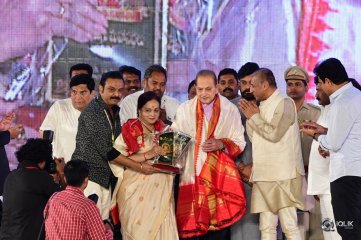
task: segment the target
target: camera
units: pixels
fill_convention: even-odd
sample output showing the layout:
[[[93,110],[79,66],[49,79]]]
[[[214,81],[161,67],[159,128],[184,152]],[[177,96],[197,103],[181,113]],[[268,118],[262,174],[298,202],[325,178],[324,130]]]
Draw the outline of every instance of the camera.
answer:
[[[46,164],[44,170],[46,170],[49,174],[53,174],[57,173],[56,164],[53,158],[50,158],[46,160]],[[50,130],[44,130],[43,133],[43,139],[47,139],[51,144],[53,140],[54,131]]]

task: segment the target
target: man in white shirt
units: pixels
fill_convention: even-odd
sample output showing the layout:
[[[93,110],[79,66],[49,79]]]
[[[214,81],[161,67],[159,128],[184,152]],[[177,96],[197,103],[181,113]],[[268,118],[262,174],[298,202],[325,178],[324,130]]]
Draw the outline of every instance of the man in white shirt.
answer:
[[[330,98],[330,107],[327,119],[328,121],[328,129],[316,123],[303,124],[303,132],[313,137],[319,142],[321,150],[325,150],[330,152],[330,175],[332,204],[336,222],[337,230],[343,239],[350,240],[361,239],[361,138],[361,92],[352,86],[349,80],[346,70],[340,61],[334,58],[330,58],[320,63],[315,67],[314,72],[319,82],[319,86]]]
[[[91,75],[85,74],[73,76],[70,82],[71,97],[66,99],[56,101],[49,110],[40,128],[41,136],[45,130],[50,130],[54,132],[53,139],[53,155],[57,158],[64,158],[65,162],[69,161],[75,149],[76,141],[75,142],[78,126],[78,119],[81,113],[93,98],[95,83]]]
[[[309,158],[308,179],[307,195],[314,195],[319,198],[320,208],[321,212],[323,236],[325,240],[341,240],[341,236],[337,233],[335,224],[333,211],[331,202],[331,198],[329,176],[329,167],[330,161],[328,152],[323,152],[322,157],[318,150],[319,146],[318,142],[313,141],[311,146]],[[329,109],[330,105],[330,100],[328,96],[323,92],[318,83],[318,78],[315,78],[316,92],[316,98],[318,102],[321,107],[321,114],[317,121],[318,124],[325,126],[327,126],[327,116]],[[318,225],[319,228],[319,222]]]
[[[146,69],[143,82],[144,86],[144,91],[139,91],[128,96],[120,103],[120,114],[121,126],[129,119],[133,118],[137,118],[137,102],[139,97],[143,92],[152,91],[156,93],[161,99],[161,113],[160,117],[165,123],[170,125],[173,122],[179,103],[177,100],[171,97],[164,95],[165,89],[166,91],[167,75],[166,70],[162,66],[158,65],[152,65]]]

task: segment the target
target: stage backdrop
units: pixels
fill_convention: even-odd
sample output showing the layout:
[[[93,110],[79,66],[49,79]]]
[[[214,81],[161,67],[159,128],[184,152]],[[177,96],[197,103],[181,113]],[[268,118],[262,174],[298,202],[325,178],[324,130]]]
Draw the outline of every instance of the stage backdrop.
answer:
[[[0,39],[1,43],[0,60],[0,115],[10,111],[16,111],[17,121],[26,127],[26,137],[37,137],[38,129],[49,107],[57,99],[69,97],[69,79],[68,72],[71,65],[82,62],[91,64],[94,68],[94,76],[97,82],[103,72],[116,69],[123,64],[138,67],[143,73],[147,66],[154,63],[162,64],[168,71],[167,94],[185,102],[188,83],[193,80],[198,70],[206,68],[217,72],[227,66],[238,70],[246,62],[253,61],[274,71],[280,88],[283,92],[285,88],[283,73],[286,68],[296,64],[305,68],[313,78],[312,71],[318,61],[331,57],[339,58],[345,65],[350,77],[361,79],[361,54],[360,1],[356,0],[248,0],[209,0],[205,1],[185,0],[73,0],[16,0],[0,2]],[[105,33],[98,35],[96,23],[99,13],[104,14],[109,22]],[[24,138],[13,142],[8,149],[10,157],[15,148],[24,142]],[[314,101],[314,84],[310,81],[310,90],[307,96],[308,101]]]

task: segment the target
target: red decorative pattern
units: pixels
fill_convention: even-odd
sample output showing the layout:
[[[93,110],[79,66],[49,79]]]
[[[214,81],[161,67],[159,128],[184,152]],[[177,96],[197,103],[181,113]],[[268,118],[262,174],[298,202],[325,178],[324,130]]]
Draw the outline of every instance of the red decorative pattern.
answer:
[[[313,69],[316,65],[322,52],[330,48],[322,39],[322,35],[327,31],[333,30],[333,28],[326,23],[325,20],[326,15],[330,12],[337,12],[336,10],[332,9],[328,1],[324,0],[302,0],[302,6],[300,22],[298,32],[297,62],[297,65],[302,66],[309,74],[311,78],[314,76]],[[309,92],[306,96],[306,100],[312,100],[316,98]],[[309,88],[314,88],[315,86],[313,81],[310,81]]]
[[[122,136],[127,147],[126,151],[127,151],[129,155],[131,155],[136,152],[142,147],[144,146],[144,142],[143,129],[142,125],[139,119],[129,119],[122,127]],[[164,129],[166,125],[160,120],[158,120],[154,125],[156,131],[160,132]]]

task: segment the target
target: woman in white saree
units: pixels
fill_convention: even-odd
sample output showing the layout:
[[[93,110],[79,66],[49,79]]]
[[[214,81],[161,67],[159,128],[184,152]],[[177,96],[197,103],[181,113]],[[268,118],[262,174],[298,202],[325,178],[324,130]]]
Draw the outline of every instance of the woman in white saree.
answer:
[[[164,155],[164,151],[157,143],[157,134],[164,129],[166,125],[159,119],[160,111],[160,98],[153,92],[148,92],[141,94],[138,100],[138,119],[129,119],[122,127],[122,134],[116,139],[112,152],[118,155],[116,158],[107,156],[112,159],[112,163],[120,164],[125,167],[124,173],[116,195],[120,218],[122,235],[124,240],[169,240],[178,239],[177,224],[176,226],[173,193],[173,175],[161,173],[157,170],[153,168],[149,160],[159,155]]]

